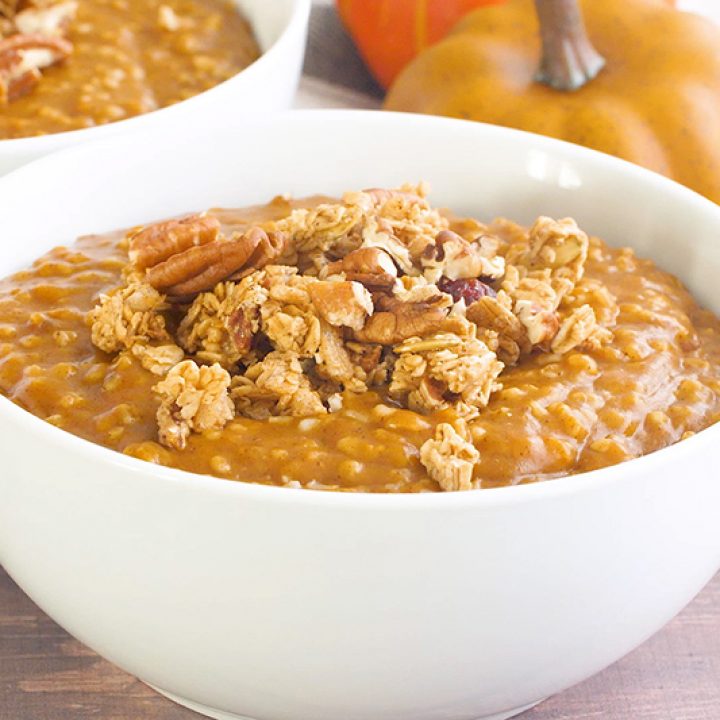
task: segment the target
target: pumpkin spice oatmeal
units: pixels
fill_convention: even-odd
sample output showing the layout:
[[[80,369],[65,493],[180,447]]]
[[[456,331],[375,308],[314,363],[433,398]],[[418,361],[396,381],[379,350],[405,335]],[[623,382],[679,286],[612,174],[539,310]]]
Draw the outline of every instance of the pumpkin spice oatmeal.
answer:
[[[251,28],[231,0],[0,0],[0,139],[21,138],[90,127],[120,120],[159,109],[196,95],[235,75],[260,55]]]
[[[0,391],[23,408],[76,435],[146,461],[219,477],[293,487],[380,492],[456,490],[534,482],[619,463],[675,443],[720,419],[720,320],[697,305],[678,280],[626,249],[614,249],[584,233],[572,219],[538,218],[529,229],[502,218],[488,225],[433,208],[422,186],[348,192],[339,200],[319,196],[298,201],[279,196],[267,205],[238,210],[217,209],[105,235],[81,238],[73,248],[58,248],[0,284]]]

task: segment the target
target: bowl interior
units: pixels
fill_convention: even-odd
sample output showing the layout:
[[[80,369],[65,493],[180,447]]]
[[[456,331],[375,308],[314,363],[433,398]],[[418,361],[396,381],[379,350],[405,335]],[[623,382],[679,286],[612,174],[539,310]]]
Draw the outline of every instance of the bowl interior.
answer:
[[[296,8],[303,3],[296,0],[273,0],[269,2],[265,0],[233,0],[251,24],[257,41],[262,51],[266,52],[280,37],[286,29]]]
[[[215,97],[220,89],[241,78],[260,73],[257,79],[261,86],[275,85],[282,87],[288,81],[281,73],[290,74],[299,72],[301,61],[299,54],[282,47],[281,40],[306,29],[310,0],[231,0],[245,16],[251,25],[261,50],[261,56],[244,70],[222,83],[179,103],[113,123],[34,137],[0,140],[0,175],[43,155],[82,140],[95,140],[115,134],[120,131],[136,131],[152,124],[159,113],[165,116],[179,115],[188,109],[203,105],[208,95]],[[262,106],[263,96],[256,87],[245,88],[243,113],[248,114],[259,111],[250,100],[257,96],[257,104]],[[268,56],[270,52],[285,59],[280,66],[268,66]],[[207,109],[203,118],[210,119],[215,109]],[[267,67],[267,71],[259,71],[260,66]],[[280,107],[284,108],[289,105],[285,103]],[[185,123],[190,124],[187,117]]]
[[[349,111],[304,111],[191,133],[178,129],[111,138],[43,158],[0,179],[2,247],[0,251],[0,277],[24,266],[54,245],[70,243],[79,235],[120,228],[213,206],[239,206],[266,201],[277,194],[338,193],[370,186],[393,186],[407,181],[428,180],[433,202],[487,220],[500,214],[528,224],[538,215],[573,216],[583,228],[615,245],[630,245],[682,279],[702,303],[720,313],[720,208],[677,184],[628,163],[572,145],[508,129],[461,121],[397,114]]]

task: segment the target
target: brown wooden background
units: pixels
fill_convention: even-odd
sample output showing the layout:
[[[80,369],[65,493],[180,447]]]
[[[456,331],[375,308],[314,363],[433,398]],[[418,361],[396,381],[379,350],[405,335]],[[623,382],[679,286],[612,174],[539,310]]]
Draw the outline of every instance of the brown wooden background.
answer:
[[[0,720],[189,720],[199,716],[164,699],[135,679],[100,658],[66,633],[38,609],[0,568]],[[720,578],[719,574],[691,605],[661,632],[636,651],[599,675],[549,700],[522,716],[522,720],[720,720]]]

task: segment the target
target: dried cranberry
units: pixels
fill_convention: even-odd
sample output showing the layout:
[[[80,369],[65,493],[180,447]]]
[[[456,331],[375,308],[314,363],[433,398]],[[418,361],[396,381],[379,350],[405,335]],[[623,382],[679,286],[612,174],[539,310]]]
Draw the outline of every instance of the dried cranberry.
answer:
[[[483,297],[495,297],[497,292],[489,285],[476,278],[451,280],[446,277],[442,277],[438,283],[439,289],[443,292],[450,294],[456,303],[463,298],[467,306]]]
[[[242,355],[246,354],[252,347],[253,336],[252,327],[250,322],[241,308],[239,308],[230,316],[228,324],[232,340],[238,352]]]

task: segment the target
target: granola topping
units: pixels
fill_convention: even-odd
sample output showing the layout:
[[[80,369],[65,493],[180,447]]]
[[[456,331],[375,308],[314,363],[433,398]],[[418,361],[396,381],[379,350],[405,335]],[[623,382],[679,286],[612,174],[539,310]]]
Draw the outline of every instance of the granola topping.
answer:
[[[134,229],[126,237],[129,258],[126,286],[100,298],[88,318],[95,346],[108,353],[129,352],[153,373],[167,376],[157,385],[159,441],[170,448],[183,449],[192,433],[221,427],[235,416],[264,420],[279,416],[320,417],[342,409],[344,393],[380,392],[390,404],[421,414],[447,412],[449,421],[438,424],[433,438],[421,445],[420,460],[431,477],[445,490],[469,489],[481,483],[472,473],[480,455],[472,442],[472,423],[481,417],[492,395],[502,389],[502,370],[532,354],[550,353],[556,356],[609,342],[617,313],[612,296],[582,278],[590,241],[572,220],[538,219],[529,231],[508,233],[500,224],[497,234],[475,220],[455,221],[429,204],[423,186],[405,186],[396,190],[374,189],[347,193],[338,201],[291,209],[285,217],[240,228],[225,226],[210,212]]]
[[[431,477],[436,480],[443,490],[448,491],[468,490],[474,487],[473,470],[480,457],[480,453],[470,441],[466,424],[459,422],[454,426],[448,423],[442,423],[437,426],[434,438],[426,441],[421,448],[421,459]]]
[[[157,414],[160,441],[169,447],[183,450],[191,433],[221,428],[233,417],[233,406],[228,393],[231,380],[230,375],[217,364],[209,366],[198,366],[193,360],[184,360],[170,369],[167,375],[154,389],[161,401]]]

